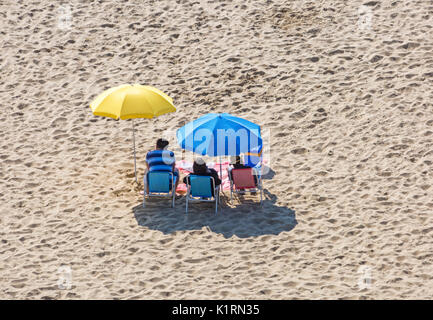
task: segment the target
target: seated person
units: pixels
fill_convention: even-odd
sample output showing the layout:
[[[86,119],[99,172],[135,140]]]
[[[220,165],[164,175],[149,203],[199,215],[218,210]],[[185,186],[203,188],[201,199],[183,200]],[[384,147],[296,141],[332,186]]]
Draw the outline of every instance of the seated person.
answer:
[[[231,157],[230,165],[228,169],[228,174],[231,181],[232,179],[232,177],[231,170],[236,169],[241,169],[252,168],[249,166],[245,165],[241,163],[241,157],[239,156],[234,156],[236,157]],[[257,177],[255,174],[254,177],[255,184],[257,187]]]
[[[146,158],[146,164],[148,172],[156,171],[171,172],[173,173],[173,178],[175,182],[175,191],[179,183],[179,170],[175,166],[175,157],[173,152],[165,149],[169,143],[167,140],[161,138],[156,141],[156,149],[147,153]],[[148,187],[147,183],[147,192],[149,192]]]
[[[216,170],[212,168],[208,168],[204,160],[200,158],[198,158],[194,161],[193,168],[193,175],[206,176],[210,176],[214,178],[215,183],[215,187],[216,187],[221,184],[221,181]],[[188,176],[184,177],[183,182],[186,184],[190,184],[190,178],[191,177]],[[214,196],[214,190],[212,190],[212,196]]]

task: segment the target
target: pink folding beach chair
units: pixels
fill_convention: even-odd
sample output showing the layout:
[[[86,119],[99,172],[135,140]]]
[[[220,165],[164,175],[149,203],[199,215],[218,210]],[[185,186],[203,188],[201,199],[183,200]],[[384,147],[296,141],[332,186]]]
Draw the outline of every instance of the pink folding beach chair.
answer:
[[[244,168],[242,169],[232,169],[228,174],[230,181],[231,201],[232,203],[233,193],[242,193],[248,192],[255,193],[260,192],[260,204],[262,204],[263,192],[261,177],[258,172],[255,168]],[[256,176],[257,182],[255,182],[254,176]]]

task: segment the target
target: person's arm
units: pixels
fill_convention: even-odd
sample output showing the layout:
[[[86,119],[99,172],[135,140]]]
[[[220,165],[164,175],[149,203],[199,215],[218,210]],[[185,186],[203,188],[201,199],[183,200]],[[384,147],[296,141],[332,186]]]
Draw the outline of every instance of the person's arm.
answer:
[[[149,168],[148,157],[149,151],[146,155],[145,163],[146,165],[147,172],[149,172]]]
[[[222,182],[217,173],[216,175],[216,179],[215,177],[216,183],[216,185],[220,185]]]
[[[221,184],[221,180],[218,175],[217,171],[214,169],[210,168],[212,178],[213,177],[215,181],[215,182],[216,185],[220,185]]]

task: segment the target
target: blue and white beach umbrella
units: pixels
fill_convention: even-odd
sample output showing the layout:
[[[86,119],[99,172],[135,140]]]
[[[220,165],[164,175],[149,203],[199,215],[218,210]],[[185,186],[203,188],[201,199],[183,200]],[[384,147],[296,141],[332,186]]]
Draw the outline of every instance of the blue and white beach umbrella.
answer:
[[[177,141],[181,148],[202,155],[215,156],[234,156],[249,152],[260,152],[262,148],[262,142],[260,126],[250,121],[225,113],[219,114],[209,113],[189,123],[177,130]]]

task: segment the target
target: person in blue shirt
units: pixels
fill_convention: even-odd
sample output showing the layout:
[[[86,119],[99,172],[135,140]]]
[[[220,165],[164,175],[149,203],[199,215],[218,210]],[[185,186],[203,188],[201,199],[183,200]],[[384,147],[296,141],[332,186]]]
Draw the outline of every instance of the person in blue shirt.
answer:
[[[146,156],[146,164],[148,172],[157,171],[172,172],[174,177],[175,187],[175,191],[179,183],[179,170],[175,166],[175,157],[172,151],[166,149],[169,143],[167,140],[161,138],[156,141],[156,149],[148,152]]]

